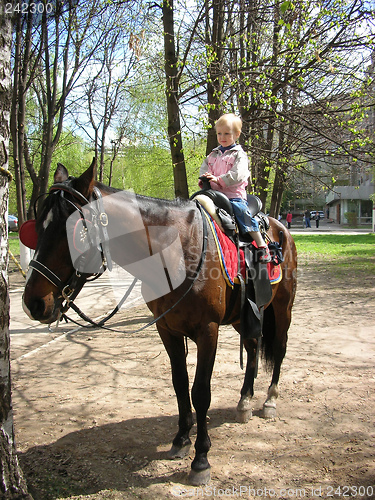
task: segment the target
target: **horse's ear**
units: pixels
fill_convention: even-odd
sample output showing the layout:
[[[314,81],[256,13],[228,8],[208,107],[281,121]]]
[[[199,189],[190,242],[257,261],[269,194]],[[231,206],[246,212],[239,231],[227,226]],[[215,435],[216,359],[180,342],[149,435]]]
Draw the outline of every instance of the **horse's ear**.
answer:
[[[64,165],[61,164],[61,163],[57,163],[57,168],[54,174],[54,183],[59,183],[63,182],[67,180],[69,176],[68,172]]]
[[[76,179],[76,189],[88,199],[93,189],[94,182],[96,175],[96,158],[94,158],[90,166],[81,176]]]

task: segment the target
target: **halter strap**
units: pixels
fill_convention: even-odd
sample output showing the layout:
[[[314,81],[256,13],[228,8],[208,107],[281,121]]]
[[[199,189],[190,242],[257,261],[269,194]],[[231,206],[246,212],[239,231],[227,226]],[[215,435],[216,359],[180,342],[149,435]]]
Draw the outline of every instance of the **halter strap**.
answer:
[[[112,268],[112,262],[109,250],[109,237],[106,227],[108,223],[108,217],[104,210],[101,193],[99,189],[95,187],[93,193],[93,198],[97,206],[91,202],[81,193],[72,187],[70,178],[68,182],[56,183],[51,186],[49,193],[55,195],[60,192],[66,202],[70,203],[79,212],[86,223],[82,209],[73,202],[62,195],[67,192],[80,203],[86,207],[87,204],[92,214],[93,223],[97,228],[97,242],[90,242],[91,246],[99,246],[102,257],[102,268],[108,267],[110,271]],[[43,264],[35,259],[30,261],[29,266],[43,276],[61,292],[61,297],[66,301],[66,305],[62,309],[63,312],[67,311],[73,301],[91,275],[85,273],[81,273],[76,270],[68,280],[64,283],[59,277]]]
[[[72,187],[70,184],[71,178],[69,181],[60,183],[56,183],[52,185],[49,191],[49,193],[51,193],[55,191],[63,191],[68,193],[72,195],[84,205],[88,204],[90,203],[88,199],[81,193]]]
[[[59,289],[60,289],[63,284],[59,277],[55,274],[48,268],[38,261],[33,259],[29,263],[29,267],[33,268],[43,276],[51,283]]]

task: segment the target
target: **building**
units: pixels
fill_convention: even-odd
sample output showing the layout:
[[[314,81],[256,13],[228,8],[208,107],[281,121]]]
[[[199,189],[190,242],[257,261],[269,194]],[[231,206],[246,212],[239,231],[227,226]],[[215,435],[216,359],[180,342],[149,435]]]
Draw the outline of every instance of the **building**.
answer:
[[[372,224],[373,231],[375,231],[375,193],[374,172],[371,174],[371,168],[361,166],[361,162],[349,164],[349,175],[346,181],[338,183],[326,196],[327,214],[332,220],[338,223],[345,223],[356,222],[359,224]],[[374,101],[375,87],[374,83],[375,67],[375,51],[373,51],[370,64],[367,69],[368,76],[372,78],[372,82],[368,88],[367,95],[363,104],[367,105],[367,116],[363,123],[365,133],[374,143],[375,123],[375,108]]]
[[[342,186],[337,186],[326,195],[327,216],[336,223],[343,224],[355,221],[359,224],[370,224],[374,225],[372,220],[373,216],[373,203],[372,199],[375,192],[375,185],[371,174],[363,174],[359,179],[357,184]],[[353,216],[348,215],[353,213]]]

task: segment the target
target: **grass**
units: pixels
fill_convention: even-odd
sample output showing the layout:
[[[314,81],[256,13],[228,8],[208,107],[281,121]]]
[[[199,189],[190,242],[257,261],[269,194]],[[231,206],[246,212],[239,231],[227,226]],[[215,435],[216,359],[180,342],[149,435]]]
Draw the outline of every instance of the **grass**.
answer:
[[[299,267],[315,265],[318,261],[324,264],[323,268],[336,273],[343,273],[348,272],[353,273],[370,274],[375,275],[375,233],[367,233],[369,234],[351,235],[334,234],[318,235],[311,235],[295,234],[293,237],[297,247],[298,255]],[[19,256],[19,246],[18,233],[13,232],[9,234],[9,247],[14,256]]]
[[[8,242],[9,240],[9,249],[12,253],[15,256],[19,256],[20,252],[19,246],[19,242],[18,233],[14,232],[10,232]]]
[[[324,235],[294,235],[293,237],[296,244],[299,258],[299,266],[314,266],[318,263],[324,264],[321,270],[331,272],[342,275],[346,273],[361,275],[375,275],[375,233],[352,235],[330,234]]]

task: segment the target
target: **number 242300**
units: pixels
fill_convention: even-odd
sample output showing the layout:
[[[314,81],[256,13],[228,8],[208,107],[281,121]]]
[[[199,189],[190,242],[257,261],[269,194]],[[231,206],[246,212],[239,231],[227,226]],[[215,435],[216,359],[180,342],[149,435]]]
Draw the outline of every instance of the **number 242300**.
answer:
[[[29,3],[14,3],[16,4],[8,3],[5,4],[5,13],[8,14],[19,13],[26,14],[30,13],[35,14],[41,14],[45,12],[49,14],[53,12],[53,7],[52,3],[44,3],[40,2],[36,3],[33,2]]]

